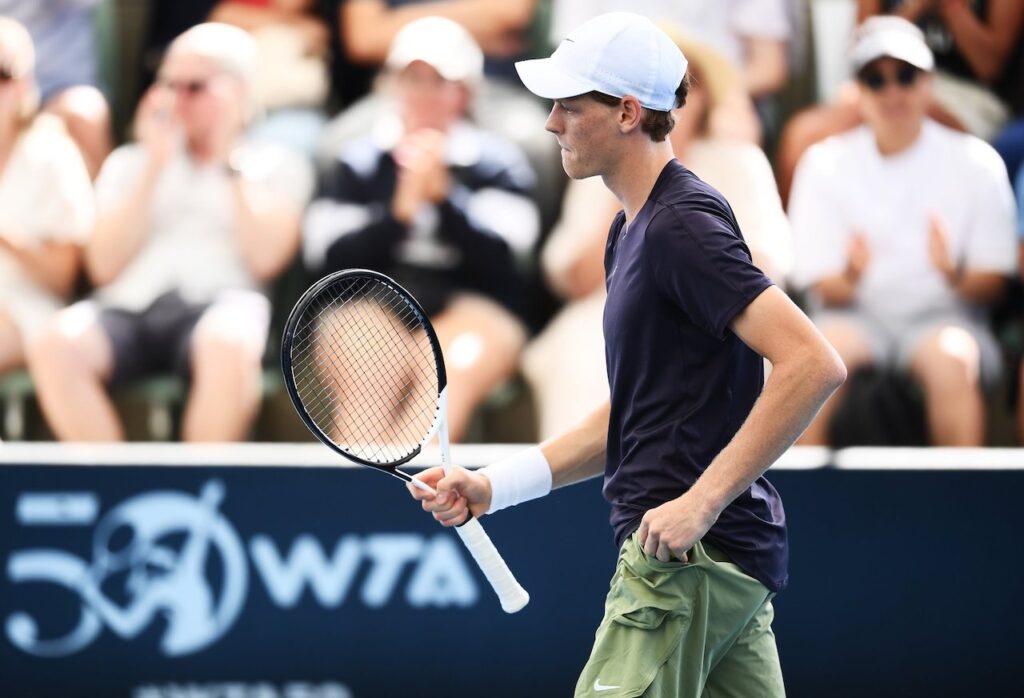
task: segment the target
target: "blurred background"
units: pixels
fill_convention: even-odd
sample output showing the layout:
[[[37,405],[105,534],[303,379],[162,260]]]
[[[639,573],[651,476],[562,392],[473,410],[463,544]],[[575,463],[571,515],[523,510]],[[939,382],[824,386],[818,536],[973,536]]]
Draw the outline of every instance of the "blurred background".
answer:
[[[617,205],[596,180],[570,183],[561,170],[554,138],[543,131],[548,105],[528,94],[515,79],[514,60],[548,54],[574,25],[627,3],[526,0],[428,2],[262,0],[145,2],[133,0],[2,1],[0,178],[0,434],[4,440],[300,441],[309,438],[289,407],[276,367],[281,325],[292,304],[312,280],[338,268],[365,266],[391,273],[419,296],[440,329],[451,376],[453,435],[462,442],[525,442],[547,437],[580,417],[606,395],[600,327],[604,241]],[[1009,188],[1022,180],[1022,15],[1017,2],[794,0],[628,3],[663,24],[688,56],[695,89],[671,138],[679,159],[728,196],[757,264],[809,311],[857,374],[804,441],[832,445],[1016,445],[1019,438],[1019,364],[1024,347],[1015,242],[1020,225]],[[849,59],[858,23],[881,14],[904,15],[919,26],[936,59],[934,74],[907,90],[921,118],[993,145],[1003,165],[972,140],[963,145],[982,169],[927,177],[932,160],[893,174],[922,195],[902,198],[892,211],[868,155],[854,154],[826,176],[812,156],[796,178],[808,149],[831,137],[887,127],[865,116],[866,102],[894,97],[867,87]],[[936,218],[950,268],[998,272],[982,292],[948,291],[928,246]],[[822,259],[834,257],[865,282],[842,299],[823,292]],[[966,336],[925,349],[927,333],[948,326]],[[830,322],[843,313],[875,318],[859,332]],[[914,243],[910,253],[886,242],[899,234]],[[868,222],[857,211],[873,203],[882,219]],[[964,200],[954,211],[936,208],[951,197]]]
[[[0,0],[0,513],[0,692],[3,696],[312,697],[471,695],[568,696],[590,648],[615,554],[597,481],[486,521],[489,532],[535,600],[520,615],[505,617],[461,547],[380,475],[344,466],[305,431],[284,390],[278,359],[283,321],[300,294],[322,275],[351,266],[383,270],[414,292],[438,329],[448,369],[455,461],[477,467],[570,426],[607,397],[602,334],[605,240],[618,205],[599,180],[568,181],[545,123],[550,105],[524,91],[513,62],[548,55],[575,26],[602,12],[626,9],[659,21],[688,57],[693,87],[670,137],[678,158],[729,199],[755,262],[808,313],[848,363],[851,379],[770,475],[785,498],[793,548],[792,585],[777,600],[776,629],[790,696],[1017,695],[1020,566],[1015,518],[1022,481],[1024,309],[1020,280],[1024,226],[1024,2],[1005,0]],[[438,462],[430,448],[414,465]]]

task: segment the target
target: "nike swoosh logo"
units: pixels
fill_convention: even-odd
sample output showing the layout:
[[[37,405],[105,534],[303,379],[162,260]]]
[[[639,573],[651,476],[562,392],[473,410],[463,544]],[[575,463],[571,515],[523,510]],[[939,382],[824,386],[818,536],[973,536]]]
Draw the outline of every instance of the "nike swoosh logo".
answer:
[[[595,680],[593,687],[594,691],[599,692],[618,689],[622,687],[617,685],[613,686],[609,685],[604,685],[600,683],[600,679],[599,678]]]

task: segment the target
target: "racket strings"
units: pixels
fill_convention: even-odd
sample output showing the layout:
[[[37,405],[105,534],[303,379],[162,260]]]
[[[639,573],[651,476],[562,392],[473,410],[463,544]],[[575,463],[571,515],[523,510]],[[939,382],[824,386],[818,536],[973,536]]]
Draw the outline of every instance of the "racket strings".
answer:
[[[343,317],[348,320],[365,320],[365,316],[355,318],[351,313],[344,316],[337,314],[331,316],[324,311],[338,300],[336,296],[327,303],[321,302],[318,309],[318,315],[321,321],[329,318],[335,325],[329,329],[333,336],[353,335],[365,337],[373,335],[380,336],[380,328],[376,326],[369,326],[363,321],[359,327],[352,327],[350,322],[346,322],[344,326],[339,326],[337,321]],[[382,397],[397,401],[404,400],[409,391],[409,380],[405,380],[392,368],[392,364],[382,364],[377,368],[383,368],[383,377],[387,379],[382,385],[386,389],[391,388]],[[328,367],[322,360],[316,362],[321,376],[333,382],[336,389],[342,389],[338,377],[338,372],[343,369],[335,357],[320,352],[320,356],[326,356],[330,364]],[[400,318],[393,313],[385,314],[384,319],[389,320],[392,331],[400,332],[404,331],[408,332],[416,327],[414,313],[407,309]],[[370,343],[363,341],[352,345],[356,352],[348,354],[350,359],[344,363],[366,365],[372,358],[366,348]],[[315,417],[320,419],[329,412],[331,405],[325,403]],[[385,300],[382,293],[379,292],[368,300],[379,303]],[[371,417],[378,422],[386,415],[375,409]],[[403,321],[404,325],[400,326],[395,323],[396,319]],[[319,387],[318,382],[312,385]],[[395,390],[403,390],[401,394]]]
[[[389,313],[384,317],[391,321],[393,331],[400,334],[403,330],[407,332],[414,331],[420,327],[414,311],[407,307],[401,318]],[[354,329],[349,327],[335,328],[338,334],[351,331],[366,333],[380,334],[377,328],[364,326]],[[389,365],[382,365],[384,372],[393,381],[392,385],[397,384],[401,378]],[[357,358],[361,361],[369,361],[373,358],[364,350],[360,350]],[[337,384],[337,379],[332,370],[324,374]],[[432,353],[423,355],[429,366],[433,360]],[[331,369],[336,370],[340,367],[334,359],[327,355],[332,362]],[[420,408],[432,406],[432,396],[427,395],[431,402],[419,405]],[[394,323],[394,319],[400,319],[405,324],[400,327]],[[390,396],[395,399],[401,399],[392,389]],[[324,368],[323,362],[318,362],[319,367]],[[430,351],[429,342],[425,350]],[[374,298],[376,302],[384,299]],[[408,387],[408,380],[405,386]]]
[[[438,411],[438,368],[434,350],[419,313],[396,288],[377,278],[344,279],[322,291],[303,311],[294,331],[291,352],[293,377],[297,394],[307,414],[317,427],[342,449],[363,460],[381,464],[394,463],[412,454],[431,430]]]
[[[416,446],[430,425],[431,416],[426,426],[401,423],[402,416],[393,406],[415,401],[420,412],[436,409],[436,401],[432,395],[414,394],[414,379],[400,375],[390,368],[372,380],[367,380],[368,376],[363,376],[356,382],[339,378],[339,371],[353,371],[357,365],[373,359],[365,348],[369,342],[361,342],[340,362],[331,356],[326,364],[322,361],[317,362],[316,376],[331,383],[326,400],[320,399],[322,406],[311,410],[313,416],[323,430],[350,449],[360,448],[365,459],[375,461],[388,461],[395,458],[395,446],[404,455]],[[378,398],[360,401],[358,409],[344,409],[337,398],[347,392],[351,398],[354,392],[375,392]],[[339,334],[368,333],[367,327],[338,326],[337,317],[328,333],[334,336]],[[308,387],[303,392],[306,402],[312,401]],[[312,387],[319,391],[319,383],[313,382]],[[379,330],[368,330],[372,334],[380,335]],[[332,340],[329,344],[338,344]]]

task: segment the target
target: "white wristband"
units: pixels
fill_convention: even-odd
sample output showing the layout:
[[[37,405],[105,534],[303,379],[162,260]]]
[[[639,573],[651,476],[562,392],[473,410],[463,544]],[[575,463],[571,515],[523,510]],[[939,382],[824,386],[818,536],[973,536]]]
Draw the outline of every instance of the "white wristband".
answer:
[[[489,514],[499,510],[547,495],[552,489],[552,475],[549,463],[539,447],[532,447],[488,466],[478,471],[490,480],[492,492],[490,506],[486,513]]]

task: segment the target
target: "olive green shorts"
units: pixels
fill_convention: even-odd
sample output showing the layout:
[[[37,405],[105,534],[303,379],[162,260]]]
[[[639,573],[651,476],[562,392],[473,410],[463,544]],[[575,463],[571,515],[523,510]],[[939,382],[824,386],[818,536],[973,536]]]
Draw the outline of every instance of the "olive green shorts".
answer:
[[[577,698],[623,698],[641,696],[656,698],[781,698],[785,693],[774,635],[770,627],[773,617],[772,594],[764,585],[744,572],[711,544],[698,542],[688,554],[688,562],[662,562],[643,553],[634,533],[622,546],[606,603],[605,616],[597,631],[593,650],[574,691]]]

